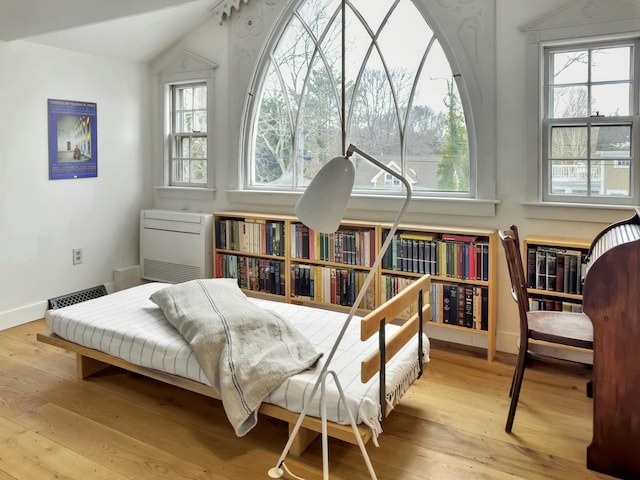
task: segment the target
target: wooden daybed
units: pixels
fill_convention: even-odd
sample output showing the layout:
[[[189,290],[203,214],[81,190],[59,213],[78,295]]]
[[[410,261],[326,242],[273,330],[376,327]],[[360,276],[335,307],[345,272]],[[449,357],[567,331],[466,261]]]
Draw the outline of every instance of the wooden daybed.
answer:
[[[422,328],[423,318],[430,318],[430,276],[426,274],[390,300],[362,318],[360,322],[360,339],[364,341],[378,333],[378,348],[360,360],[360,378],[363,385],[377,375],[384,386],[388,363],[410,341],[416,346],[415,353],[419,363],[419,377],[422,372],[422,364],[428,360],[428,342]],[[221,399],[212,386],[188,378],[139,365],[114,355],[70,341],[51,331],[37,333],[37,340],[75,353],[77,358],[76,375],[82,379],[89,377],[109,367],[113,366],[216,399]],[[294,455],[300,455],[322,430],[321,420],[308,413],[290,451]],[[263,402],[258,413],[287,422],[291,431],[299,416],[298,411],[290,411],[280,406]],[[350,425],[328,421],[328,436],[353,444],[357,441]],[[412,312],[410,318],[392,332],[380,335],[380,327],[406,314],[409,308]],[[385,416],[399,399],[397,394],[390,403],[387,391],[388,386],[379,390],[378,397],[386,398],[381,409],[381,417]],[[372,439],[374,434],[371,428],[361,423],[358,427],[364,443]],[[106,301],[102,298],[84,302],[83,308],[91,308],[91,302]]]

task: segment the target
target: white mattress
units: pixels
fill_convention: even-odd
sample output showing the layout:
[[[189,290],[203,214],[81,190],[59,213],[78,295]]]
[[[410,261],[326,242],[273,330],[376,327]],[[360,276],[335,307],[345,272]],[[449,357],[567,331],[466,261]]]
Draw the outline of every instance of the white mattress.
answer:
[[[163,312],[148,298],[153,292],[168,285],[161,283],[149,283],[46,313],[46,322],[51,331],[67,340],[123,359],[133,364],[177,375],[210,385],[191,348],[180,334],[165,318]],[[330,366],[337,374],[357,422],[364,422],[373,429],[375,436],[381,431],[378,380],[377,376],[365,384],[360,383],[360,360],[369,352],[377,348],[377,335],[362,343],[359,338],[360,318],[354,318]],[[258,305],[276,312],[296,326],[326,358],[346,317],[345,313],[261,299],[250,298]],[[291,377],[269,395],[264,401],[299,413],[309,397],[322,366],[322,358],[316,368]],[[387,366],[386,377],[388,403],[394,405],[415,378],[417,371],[417,336]],[[330,375],[327,382],[327,420],[348,425],[349,419]],[[307,411],[308,415],[320,417],[319,398],[319,390]],[[424,362],[428,361],[429,344],[425,335],[423,344]],[[387,337],[395,327],[389,324]]]

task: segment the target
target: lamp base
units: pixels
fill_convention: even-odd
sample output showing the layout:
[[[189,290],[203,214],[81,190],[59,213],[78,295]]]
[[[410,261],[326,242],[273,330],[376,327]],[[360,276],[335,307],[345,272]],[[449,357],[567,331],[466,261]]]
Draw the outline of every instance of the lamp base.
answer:
[[[275,468],[271,468],[268,472],[268,476],[271,478],[280,478],[284,475],[284,471],[281,468],[277,467],[273,467]]]

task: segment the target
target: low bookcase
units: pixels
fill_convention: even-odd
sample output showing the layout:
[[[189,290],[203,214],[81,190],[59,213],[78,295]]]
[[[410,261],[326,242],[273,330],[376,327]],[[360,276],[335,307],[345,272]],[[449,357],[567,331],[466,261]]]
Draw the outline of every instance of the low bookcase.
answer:
[[[347,309],[351,307],[391,228],[391,224],[344,219],[336,233],[322,234],[307,227],[294,216],[266,215],[245,212],[227,211],[214,213],[214,276],[237,278],[241,288],[254,295],[290,302],[310,304],[327,308]],[[391,242],[382,263],[359,306],[363,313],[377,307],[421,276],[428,273],[432,276],[432,316],[426,328],[448,328],[475,335],[486,336],[487,357],[490,361],[495,356],[497,266],[498,245],[496,230],[401,224]]]

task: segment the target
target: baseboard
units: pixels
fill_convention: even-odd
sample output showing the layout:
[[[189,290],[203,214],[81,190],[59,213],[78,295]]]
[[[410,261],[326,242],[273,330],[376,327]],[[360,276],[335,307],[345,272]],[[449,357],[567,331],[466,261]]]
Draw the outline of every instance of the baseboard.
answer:
[[[39,319],[44,317],[48,305],[47,300],[30,305],[21,307],[16,309],[3,312],[0,312],[0,330],[8,329],[13,327]]]
[[[48,300],[43,300],[43,301],[21,307],[3,312],[0,312],[0,331],[37,320],[43,318],[48,307]],[[112,293],[114,289],[113,283],[105,284],[108,293]]]

